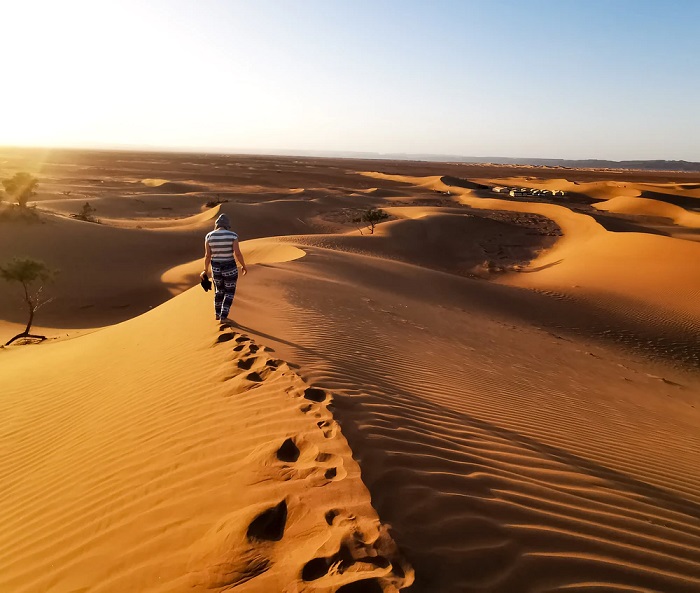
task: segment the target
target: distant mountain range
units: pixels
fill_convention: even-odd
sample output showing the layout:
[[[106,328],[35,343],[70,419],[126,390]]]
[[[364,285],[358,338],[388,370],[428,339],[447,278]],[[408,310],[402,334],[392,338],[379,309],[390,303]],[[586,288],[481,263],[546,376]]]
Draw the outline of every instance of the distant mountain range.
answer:
[[[480,157],[439,154],[382,153],[370,152],[281,150],[273,152],[276,154],[294,156],[308,156],[344,158],[401,160],[413,160],[441,162],[477,163],[490,164],[523,165],[546,167],[577,168],[610,169],[626,169],[691,172],[700,172],[700,162],[692,162],[681,160],[638,160],[620,161],[593,159],[570,160],[566,159],[530,158],[498,157]]]
[[[501,164],[526,165],[549,167],[611,169],[626,169],[649,170],[695,172],[700,172],[700,162],[692,162],[681,160],[639,160],[619,161],[592,159],[575,160],[557,159],[529,158],[487,157],[460,157],[458,162],[471,162]]]

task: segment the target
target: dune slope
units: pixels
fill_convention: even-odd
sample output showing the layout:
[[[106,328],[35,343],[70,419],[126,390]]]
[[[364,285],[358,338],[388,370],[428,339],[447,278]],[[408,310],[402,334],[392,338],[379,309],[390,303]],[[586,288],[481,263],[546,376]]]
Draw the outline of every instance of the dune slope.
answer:
[[[315,247],[293,266],[280,263],[258,271],[236,315],[242,325],[273,343],[286,358],[299,362],[304,377],[335,392],[333,411],[362,466],[364,478],[381,517],[391,523],[397,542],[416,570],[415,593],[547,591],[629,591],[688,592],[700,587],[700,488],[698,423],[700,381],[695,373],[658,366],[601,343],[586,342],[572,326],[587,321],[580,307],[529,291],[450,275],[398,262]],[[570,331],[531,325],[526,317],[570,319]]]
[[[563,298],[576,299],[618,316],[625,316],[654,333],[663,334],[663,339],[672,343],[696,339],[700,307],[700,276],[697,272],[697,263],[700,259],[700,244],[676,238],[633,232],[620,233],[607,231],[590,216],[556,204],[521,202],[489,198],[474,197],[470,191],[452,187],[458,201],[473,208],[537,214],[555,222],[563,234],[552,247],[544,250],[518,273],[503,276],[500,281],[512,285],[556,294]],[[434,177],[418,178],[369,172],[365,175],[438,191],[444,190],[446,186]],[[700,353],[696,346],[682,356],[688,363],[700,363]]]
[[[299,591],[394,591],[412,581],[412,570],[400,560],[393,542],[374,511],[349,448],[327,406],[332,396],[305,383],[288,365],[241,333],[214,325],[208,296],[198,289],[190,291],[147,314],[101,331],[63,342],[0,352],[0,374],[3,378],[0,405],[0,523],[0,592],[163,592],[235,590],[244,592]]]
[[[674,223],[691,228],[700,228],[700,213],[690,211],[675,205],[651,199],[638,197],[638,198],[617,197],[594,205],[597,209],[610,212],[646,216],[659,217],[671,219]],[[698,204],[700,207],[700,200]]]

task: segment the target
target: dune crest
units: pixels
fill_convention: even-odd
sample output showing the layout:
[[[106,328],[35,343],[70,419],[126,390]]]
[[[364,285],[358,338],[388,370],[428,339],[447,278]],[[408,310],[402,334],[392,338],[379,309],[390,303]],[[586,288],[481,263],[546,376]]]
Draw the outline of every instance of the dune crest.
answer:
[[[667,218],[671,220],[676,224],[691,228],[700,228],[700,213],[690,211],[675,205],[651,199],[638,197],[634,198],[629,198],[620,196],[594,205],[595,208],[604,211],[626,214]],[[698,205],[700,208],[700,199]]]
[[[219,332],[209,317],[209,296],[195,289],[140,317],[74,340],[47,345],[38,370],[30,349],[0,358],[3,387],[0,429],[22,436],[0,452],[0,479],[9,498],[0,510],[3,529],[0,538],[0,589],[15,592],[95,590],[100,591],[202,591],[246,584],[245,591],[338,591],[360,581],[370,590],[394,592],[412,582],[412,573],[373,510],[356,462],[327,405],[332,395],[305,383],[287,364],[243,334],[223,326]],[[57,370],[71,366],[71,376]]]
[[[692,324],[700,312],[697,296],[700,292],[700,275],[694,274],[695,262],[700,261],[700,244],[680,239],[640,233],[617,233],[607,231],[588,215],[575,213],[567,208],[549,204],[521,203],[463,197],[460,201],[476,208],[497,208],[537,213],[553,219],[563,229],[563,237],[551,248],[531,263],[525,274],[511,276],[505,280],[519,286],[557,291],[575,296],[590,297],[614,307],[635,311],[634,302],[641,306],[640,314],[652,318],[665,312],[674,314],[682,325]]]
[[[147,178],[142,180],[143,184],[149,187],[159,187],[167,183],[169,183],[169,180],[165,179]]]
[[[157,230],[166,231],[171,229],[180,230],[186,230],[190,229],[195,230],[203,228],[206,225],[210,225],[219,213],[221,206],[216,206],[191,216],[182,218],[170,218],[161,220],[132,218],[127,220],[123,219],[105,218],[101,218],[99,222],[120,228]]]
[[[512,285],[556,292],[561,294],[590,299],[615,311],[625,311],[640,318],[646,323],[668,322],[669,318],[681,328],[691,329],[700,314],[700,275],[696,273],[696,262],[700,261],[700,244],[680,239],[640,233],[618,233],[608,231],[590,216],[573,211],[567,207],[554,204],[473,197],[470,190],[449,185],[450,191],[460,203],[478,209],[502,210],[532,213],[551,218],[562,230],[563,234],[552,247],[544,251],[519,273],[503,277],[501,281]],[[407,176],[365,172],[367,176],[443,191],[444,183],[435,177],[420,178]],[[607,188],[614,182],[605,182]]]
[[[195,192],[208,189],[204,186],[187,181],[173,181],[166,179],[149,178],[141,180],[141,184],[159,191],[164,191],[168,193],[178,193],[178,194]]]
[[[295,260],[304,257],[305,252],[296,246],[274,239],[257,239],[241,242],[240,247],[248,265],[281,263]],[[161,282],[166,285],[174,296],[188,289],[199,282],[199,276],[202,271],[204,256],[170,269],[161,276]]]

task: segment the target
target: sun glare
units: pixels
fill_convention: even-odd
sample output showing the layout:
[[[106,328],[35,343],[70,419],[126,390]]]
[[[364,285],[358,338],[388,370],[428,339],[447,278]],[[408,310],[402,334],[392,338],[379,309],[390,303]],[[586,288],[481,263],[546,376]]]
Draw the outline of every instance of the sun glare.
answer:
[[[157,128],[159,120],[172,115],[167,95],[172,93],[179,69],[196,59],[174,43],[181,35],[163,19],[136,2],[92,2],[76,0],[67,2],[13,3],[7,10],[7,22],[30,22],[32,27],[9,27],[0,38],[0,49],[5,56],[13,56],[4,65],[4,79],[11,82],[12,93],[4,93],[0,117],[3,145],[46,145],[101,144],[107,139],[129,142],[130,138],[124,131],[126,125],[142,119],[144,128]],[[162,99],[157,111],[144,113],[144,95]],[[185,85],[176,93],[179,101],[190,92]],[[148,135],[138,139],[148,141]]]
[[[567,38],[563,27],[528,39],[527,46],[515,45],[522,19],[542,19],[551,26],[569,22],[575,14],[590,16],[595,9],[550,3],[547,8],[527,10],[517,5],[474,8],[479,2],[452,2],[453,21],[445,22],[445,9],[418,2],[397,13],[380,7],[366,20],[352,2],[324,4],[319,0],[298,3],[231,0],[63,0],[3,3],[3,20],[8,24],[0,37],[4,85],[0,108],[0,145],[105,147],[116,146],[266,151],[275,149],[479,155],[554,156],[565,158],[696,158],[695,82],[683,68],[695,52],[696,38],[673,33],[685,22],[666,14],[669,25],[644,55],[628,50],[634,34],[605,26],[594,52],[581,49],[585,23],[576,25]],[[486,25],[498,17],[503,20],[499,36]],[[468,18],[485,26],[469,25],[468,36],[460,24]],[[648,32],[657,26],[648,20],[638,24]],[[667,94],[666,89],[683,88],[683,93]]]

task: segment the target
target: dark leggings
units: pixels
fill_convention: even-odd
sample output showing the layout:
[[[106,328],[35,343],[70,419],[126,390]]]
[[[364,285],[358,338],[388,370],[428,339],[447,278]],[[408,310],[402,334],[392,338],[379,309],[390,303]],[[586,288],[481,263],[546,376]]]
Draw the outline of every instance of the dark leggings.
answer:
[[[212,268],[213,280],[215,291],[215,296],[214,300],[216,317],[220,319],[227,319],[235,294],[238,276],[238,269],[235,260],[229,261],[211,261]]]

